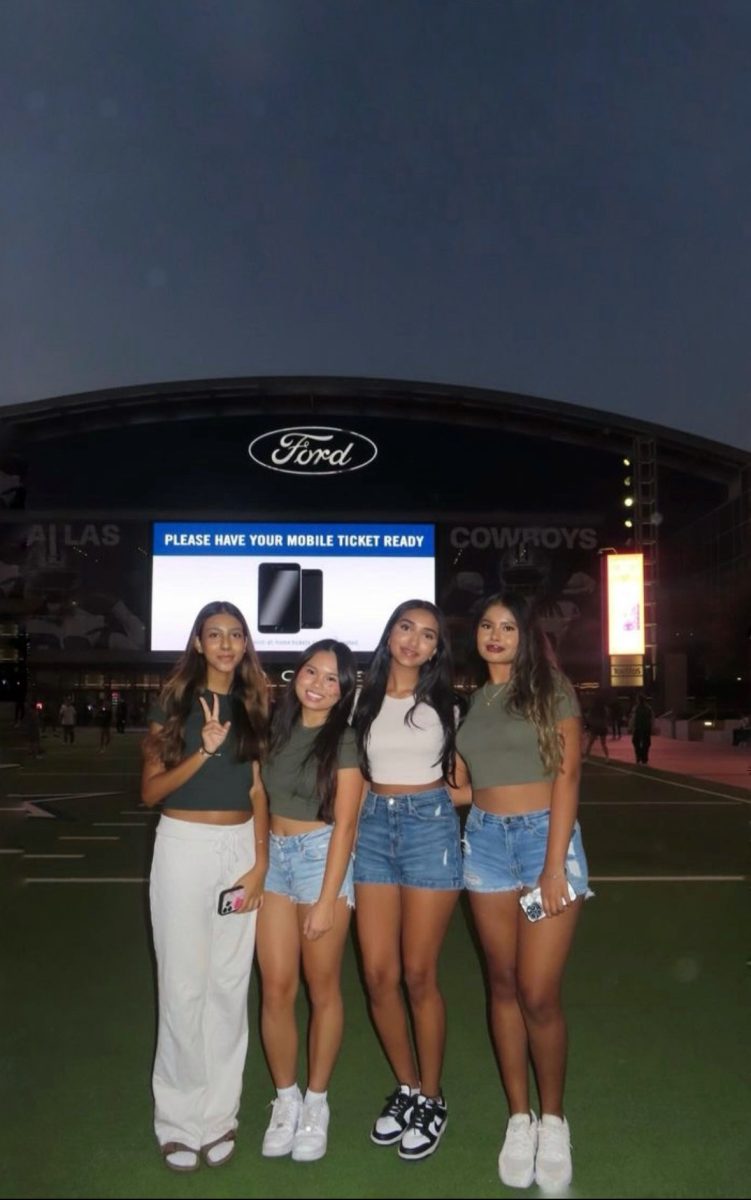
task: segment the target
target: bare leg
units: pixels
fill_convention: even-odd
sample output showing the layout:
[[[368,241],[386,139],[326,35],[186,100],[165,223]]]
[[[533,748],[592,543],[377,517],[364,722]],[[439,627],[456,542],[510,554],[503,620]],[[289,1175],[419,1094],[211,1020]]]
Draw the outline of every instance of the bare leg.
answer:
[[[422,1093],[433,1098],[440,1093],[446,1030],[445,1005],[438,986],[438,958],[447,928],[459,896],[458,891],[451,891],[404,887],[402,891],[402,950],[405,980],[411,1006]]]
[[[401,988],[401,902],[399,886],[390,884],[356,884],[356,916],[359,942],[362,955],[371,1014],[378,1035],[397,1081],[415,1088],[420,1084],[410,1039],[407,1015]]]
[[[515,890],[492,893],[469,892],[470,903],[476,927],[485,956],[490,996],[490,1028],[510,1114],[529,1112],[529,1074],[527,1029],[519,1001],[517,982],[517,955],[520,920],[529,924],[521,913],[518,902],[519,893]]]
[[[264,903],[258,914],[256,941],[258,959],[262,980],[262,1002],[261,1029],[264,1048],[274,1084],[278,1088],[291,1087],[297,1078],[298,1037],[295,1009],[295,1001],[299,984],[300,939],[297,905],[286,896],[268,892],[264,895]]]
[[[333,927],[319,939],[311,941],[302,936],[302,926],[310,906],[297,905],[304,976],[308,986],[311,1004],[311,1015],[308,1044],[309,1069],[308,1074],[308,1087],[315,1092],[325,1092],[342,1042],[344,1015],[340,983],[342,959],[351,913],[344,898],[339,898],[336,903]]]
[[[583,901],[579,900],[558,916],[530,924],[520,912],[519,918],[518,961],[518,981],[520,1002],[527,1028],[531,1055],[535,1070],[540,1098],[541,1112],[562,1117],[567,1051],[567,1028],[561,1005],[561,985],[565,966]]]

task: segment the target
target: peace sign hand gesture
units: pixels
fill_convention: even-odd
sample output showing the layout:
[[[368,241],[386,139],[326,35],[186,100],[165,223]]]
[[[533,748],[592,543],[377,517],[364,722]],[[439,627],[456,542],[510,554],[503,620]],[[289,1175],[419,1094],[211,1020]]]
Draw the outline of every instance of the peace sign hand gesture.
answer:
[[[215,755],[226,739],[232,722],[228,721],[223,724],[219,721],[219,697],[214,692],[213,697],[212,709],[210,711],[207,703],[202,696],[198,698],[204,713],[205,723],[201,734],[204,750],[211,755]]]

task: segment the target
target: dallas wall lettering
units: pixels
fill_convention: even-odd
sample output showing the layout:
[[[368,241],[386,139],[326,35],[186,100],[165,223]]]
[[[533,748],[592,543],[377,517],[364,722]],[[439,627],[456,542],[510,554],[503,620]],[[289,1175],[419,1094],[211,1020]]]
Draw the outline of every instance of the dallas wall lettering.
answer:
[[[149,530],[145,522],[30,520],[5,523],[0,533],[0,613],[13,617],[24,627],[29,640],[30,658],[40,660],[69,659],[80,653],[98,652],[111,658],[114,654],[145,649]]]
[[[459,667],[466,662],[470,646],[473,609],[484,595],[507,590],[536,597],[544,627],[563,664],[575,680],[600,678],[601,646],[600,579],[598,551],[600,518],[593,515],[581,523],[563,524],[546,514],[534,522],[444,526],[439,544],[439,601],[449,621]]]

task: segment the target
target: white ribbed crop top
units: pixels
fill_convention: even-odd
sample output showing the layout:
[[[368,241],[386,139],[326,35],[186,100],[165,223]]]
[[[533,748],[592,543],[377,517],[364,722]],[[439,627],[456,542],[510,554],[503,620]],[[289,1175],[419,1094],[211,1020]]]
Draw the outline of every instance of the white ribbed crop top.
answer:
[[[385,694],[381,708],[370,729],[367,747],[372,782],[379,784],[427,784],[442,777],[441,759],[443,740],[443,728],[437,712],[430,705],[419,703],[409,722],[405,723],[405,717],[414,704],[414,695],[395,699]]]

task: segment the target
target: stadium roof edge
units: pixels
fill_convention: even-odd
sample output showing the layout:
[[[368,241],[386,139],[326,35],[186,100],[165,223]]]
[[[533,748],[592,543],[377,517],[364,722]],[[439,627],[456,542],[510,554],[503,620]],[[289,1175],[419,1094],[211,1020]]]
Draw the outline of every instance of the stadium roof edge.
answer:
[[[726,482],[751,463],[751,452],[688,433],[604,410],[507,391],[419,381],[336,376],[284,376],[277,375],[149,383],[84,392],[0,407],[0,422],[25,439],[65,437],[79,429],[90,431],[124,425],[199,418],[214,415],[273,414],[308,408],[312,418],[320,408],[354,416],[387,416],[397,402],[399,416],[425,420],[440,419],[478,425],[496,425],[501,421],[516,432],[533,434],[535,420],[544,421],[546,434],[559,440],[602,445],[605,438],[608,449],[626,451],[636,438],[655,439],[662,463]],[[179,415],[173,406],[183,404]]]

